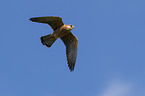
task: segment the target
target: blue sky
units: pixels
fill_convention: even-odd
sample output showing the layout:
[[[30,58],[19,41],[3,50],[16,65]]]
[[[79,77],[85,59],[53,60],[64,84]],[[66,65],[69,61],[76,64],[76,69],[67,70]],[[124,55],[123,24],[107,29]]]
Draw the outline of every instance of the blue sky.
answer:
[[[0,52],[0,96],[145,96],[145,26],[145,0],[84,0],[86,1],[78,0],[22,0],[24,1],[16,0],[3,0],[0,4],[1,19],[0,22],[1,26],[0,31],[0,45],[1,43]],[[41,44],[40,37],[49,34],[53,31],[48,25],[30,22],[28,18],[34,17],[38,17],[41,16],[61,16],[65,24],[71,24],[75,26],[75,27],[72,31],[73,34],[77,36],[79,41],[78,46],[78,55],[76,64],[74,72],[69,72],[67,65],[65,49],[63,42],[59,39],[55,42],[51,48],[47,48]]]

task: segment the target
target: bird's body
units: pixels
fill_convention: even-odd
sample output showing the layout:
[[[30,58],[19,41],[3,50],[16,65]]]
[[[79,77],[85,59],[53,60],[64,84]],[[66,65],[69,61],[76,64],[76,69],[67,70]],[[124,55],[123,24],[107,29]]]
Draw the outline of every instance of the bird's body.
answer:
[[[68,28],[68,25],[66,25],[64,23],[64,25],[54,31],[51,35],[55,37],[55,38],[59,38],[64,36],[72,30],[68,30],[67,26]]]
[[[72,34],[71,31],[74,27],[73,25],[66,25],[63,23],[61,18],[59,17],[49,16],[47,17],[40,17],[30,18],[30,20],[34,22],[45,23],[50,25],[54,31],[54,32],[48,35],[44,36],[43,35],[40,39],[43,45],[48,46],[46,47],[51,47],[54,42],[59,38],[63,41],[66,47],[66,51],[68,64],[70,71],[73,71],[74,69],[75,64],[77,55],[77,50],[78,42],[77,37]]]

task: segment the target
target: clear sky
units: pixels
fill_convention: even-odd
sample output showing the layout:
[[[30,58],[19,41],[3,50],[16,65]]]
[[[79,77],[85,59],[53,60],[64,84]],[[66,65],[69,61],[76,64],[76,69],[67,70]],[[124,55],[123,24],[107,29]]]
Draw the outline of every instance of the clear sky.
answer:
[[[145,96],[145,0],[2,0],[0,3],[0,45],[1,43],[0,50],[0,96]],[[61,16],[65,24],[71,24],[76,27],[71,32],[78,37],[78,55],[75,70],[71,73],[67,66],[65,47],[62,41],[59,38],[50,49],[42,45],[40,41],[40,37],[49,34],[53,31],[49,25],[29,22],[29,18],[34,17],[38,17],[40,16]]]

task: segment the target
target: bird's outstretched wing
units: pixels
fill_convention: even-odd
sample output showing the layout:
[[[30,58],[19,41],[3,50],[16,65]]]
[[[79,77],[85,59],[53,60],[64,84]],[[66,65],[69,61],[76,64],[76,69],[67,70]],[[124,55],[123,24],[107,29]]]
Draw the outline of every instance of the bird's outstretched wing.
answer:
[[[64,43],[66,47],[66,52],[68,64],[68,66],[71,72],[72,70],[73,72],[75,64],[77,55],[78,41],[76,36],[74,36],[71,32],[66,35],[62,37],[61,38],[61,39]]]
[[[57,30],[56,29],[61,27],[63,24],[64,26],[64,24],[61,17],[52,16],[49,16],[45,17],[38,17],[30,18],[29,20],[34,22],[45,23],[50,25],[53,30]]]

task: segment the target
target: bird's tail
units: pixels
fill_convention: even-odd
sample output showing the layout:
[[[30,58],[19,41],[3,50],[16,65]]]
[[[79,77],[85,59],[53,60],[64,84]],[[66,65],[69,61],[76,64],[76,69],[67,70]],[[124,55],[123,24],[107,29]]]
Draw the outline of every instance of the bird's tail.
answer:
[[[40,38],[42,44],[48,47],[51,47],[53,43],[58,39],[53,36],[52,37],[50,33],[49,35],[43,36]]]

